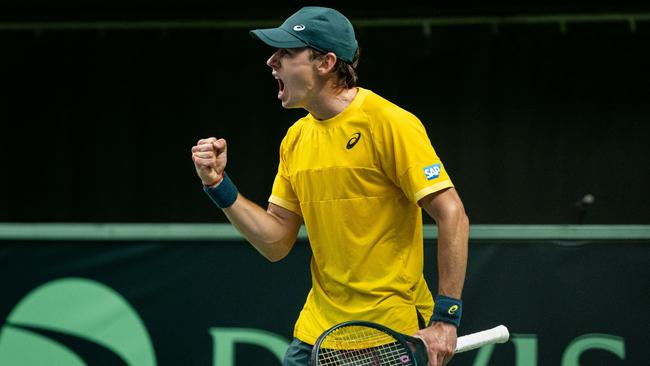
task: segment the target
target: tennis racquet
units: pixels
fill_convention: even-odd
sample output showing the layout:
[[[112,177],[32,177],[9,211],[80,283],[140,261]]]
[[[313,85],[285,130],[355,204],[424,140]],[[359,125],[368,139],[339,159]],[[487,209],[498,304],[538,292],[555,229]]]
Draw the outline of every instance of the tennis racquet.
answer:
[[[312,366],[424,366],[428,365],[428,358],[425,344],[421,339],[403,334],[376,323],[364,321],[348,321],[334,326],[323,333],[317,340],[312,351]],[[509,338],[509,331],[503,324],[494,328],[463,336],[458,338],[457,343],[456,353],[467,351],[489,344],[506,342]]]

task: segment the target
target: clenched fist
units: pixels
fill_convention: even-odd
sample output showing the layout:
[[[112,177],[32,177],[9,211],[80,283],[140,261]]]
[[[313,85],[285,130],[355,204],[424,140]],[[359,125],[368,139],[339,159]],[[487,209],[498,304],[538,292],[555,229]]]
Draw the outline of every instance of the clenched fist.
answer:
[[[209,138],[199,140],[196,145],[192,147],[192,159],[194,163],[196,171],[203,184],[207,186],[213,186],[223,179],[225,166],[227,161],[227,145],[225,139],[216,139],[214,136]]]

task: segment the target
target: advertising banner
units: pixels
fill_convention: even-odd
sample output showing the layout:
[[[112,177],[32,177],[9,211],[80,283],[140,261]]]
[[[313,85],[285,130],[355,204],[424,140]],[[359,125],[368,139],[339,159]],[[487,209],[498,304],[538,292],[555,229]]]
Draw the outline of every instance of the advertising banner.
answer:
[[[211,366],[278,365],[291,338],[294,323],[310,288],[309,261],[311,252],[305,239],[298,241],[288,257],[276,263],[269,263],[249,245],[240,240],[207,241],[103,240],[93,241],[0,240],[0,366],[59,365],[75,366],[88,365],[162,366],[183,365]],[[465,305],[460,335],[504,324],[512,332],[509,342],[457,355],[451,364],[479,366],[489,365],[516,366],[643,365],[650,356],[650,343],[645,331],[649,323],[650,253],[647,241],[585,240],[494,240],[471,241],[469,264],[463,299]],[[435,240],[427,239],[424,245],[426,276],[432,289],[436,289]]]

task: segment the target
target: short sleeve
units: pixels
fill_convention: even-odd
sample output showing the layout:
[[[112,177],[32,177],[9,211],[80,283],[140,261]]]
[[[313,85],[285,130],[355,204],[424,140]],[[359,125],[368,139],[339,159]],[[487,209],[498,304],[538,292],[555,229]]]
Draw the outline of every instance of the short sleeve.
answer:
[[[280,147],[280,154],[277,174],[276,174],[273,185],[271,195],[268,200],[270,202],[293,212],[301,216],[302,214],[299,201],[292,186],[290,179],[289,171],[287,166],[286,155],[287,136],[285,136]]]
[[[432,145],[424,127],[419,119],[407,111],[397,108],[393,108],[382,114],[383,120],[377,123],[378,128],[374,131],[380,163],[383,170],[394,183],[401,188],[407,198],[412,202],[416,203],[426,195],[454,186],[441,160],[436,153]]]

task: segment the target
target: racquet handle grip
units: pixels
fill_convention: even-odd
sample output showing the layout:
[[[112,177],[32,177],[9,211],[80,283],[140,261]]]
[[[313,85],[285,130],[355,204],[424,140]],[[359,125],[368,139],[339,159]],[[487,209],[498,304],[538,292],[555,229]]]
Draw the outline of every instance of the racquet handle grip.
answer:
[[[457,341],[456,353],[460,353],[481,347],[485,345],[497,343],[504,343],[508,341],[509,337],[509,331],[504,325],[500,325],[493,328],[459,337]]]

